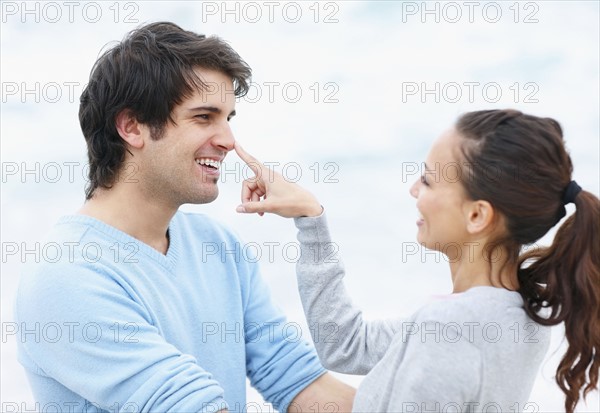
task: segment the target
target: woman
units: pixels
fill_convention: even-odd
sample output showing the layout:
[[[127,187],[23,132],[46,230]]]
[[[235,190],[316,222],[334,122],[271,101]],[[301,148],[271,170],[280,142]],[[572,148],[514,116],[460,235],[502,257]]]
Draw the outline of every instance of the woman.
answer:
[[[409,189],[419,212],[417,239],[424,247],[439,250],[448,256],[454,294],[420,308],[409,320],[366,322],[347,296],[343,283],[344,270],[338,259],[331,259],[331,242],[322,207],[310,193],[278,176],[266,182],[267,169],[236,145],[239,156],[252,167],[258,178],[244,182],[239,212],[260,213],[269,212],[295,218],[302,254],[297,266],[300,294],[309,324],[319,323],[320,328],[311,332],[323,364],[332,370],[353,374],[367,374],[356,394],[353,410],[363,412],[422,411],[511,411],[538,410],[528,399],[537,372],[549,345],[549,326],[564,322],[568,348],[558,367],[556,381],[566,395],[565,411],[573,412],[582,391],[584,396],[597,386],[600,361],[600,243],[598,237],[600,218],[600,200],[571,181],[572,163],[563,143],[561,126],[554,120],[527,115],[514,110],[491,110],[467,113],[459,118],[455,126],[437,138],[428,155],[423,176]],[[522,248],[538,240],[565,216],[565,205],[573,202],[577,211],[562,223],[550,248],[534,248],[520,255]],[[452,169],[452,177],[427,172]]]

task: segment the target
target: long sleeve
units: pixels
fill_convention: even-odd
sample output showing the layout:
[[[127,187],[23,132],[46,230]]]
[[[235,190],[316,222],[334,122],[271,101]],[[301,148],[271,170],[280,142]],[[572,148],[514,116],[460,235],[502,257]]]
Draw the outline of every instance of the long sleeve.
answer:
[[[37,403],[67,403],[73,411],[88,411],[91,403],[97,411],[133,410],[140,412],[246,411],[246,378],[275,407],[284,410],[300,391],[325,372],[314,349],[304,340],[298,339],[282,313],[275,305],[259,272],[256,257],[242,257],[239,239],[227,228],[203,215],[178,212],[169,225],[170,244],[166,255],[103,222],[84,216],[73,216],[62,218],[48,238],[55,245],[68,246],[56,262],[38,262],[23,274],[17,296],[15,314],[22,333],[18,342],[19,360],[26,369]]]
[[[105,410],[128,406],[138,412],[155,411],[202,411],[207,408],[216,412],[215,406],[227,407],[223,397],[223,389],[196,360],[165,340],[151,321],[148,314],[113,277],[93,265],[75,267],[58,264],[45,266],[40,277],[25,278],[20,286],[17,310],[17,318],[21,326],[33,334],[22,336],[23,362],[39,374],[56,380],[75,393]],[[46,388],[35,389],[37,394],[49,399],[37,399],[41,404],[58,402],[56,394],[48,394]],[[76,411],[85,411],[85,406],[75,406]]]
[[[288,322],[282,312],[273,302],[268,286],[261,277],[257,265],[249,264],[248,269],[241,272],[248,274],[246,286],[243,290],[245,306],[244,313],[244,334],[246,345],[246,360],[247,374],[252,385],[280,412],[285,412],[295,396],[313,381],[326,372],[323,368],[312,346],[302,337],[297,324],[292,322]]]
[[[318,354],[326,368],[343,373],[354,374],[366,374],[381,360],[397,332],[401,330],[401,320],[387,320],[365,321],[360,310],[354,306],[345,288],[343,281],[345,271],[337,252],[337,246],[331,239],[324,213],[320,217],[295,219],[301,251],[301,256],[297,263],[298,286],[303,307]]]

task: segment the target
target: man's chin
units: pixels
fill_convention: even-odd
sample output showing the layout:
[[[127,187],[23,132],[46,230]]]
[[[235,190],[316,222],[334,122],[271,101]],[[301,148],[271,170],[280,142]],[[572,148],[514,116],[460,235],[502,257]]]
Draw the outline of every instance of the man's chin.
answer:
[[[194,199],[187,202],[187,203],[194,204],[207,204],[212,202],[216,200],[219,194],[219,189],[215,186],[214,190],[210,193],[205,193],[195,197]]]

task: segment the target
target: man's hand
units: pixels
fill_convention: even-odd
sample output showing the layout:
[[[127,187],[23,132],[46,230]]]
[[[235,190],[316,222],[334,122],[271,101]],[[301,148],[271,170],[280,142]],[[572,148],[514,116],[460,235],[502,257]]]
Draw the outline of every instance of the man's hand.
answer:
[[[246,179],[242,185],[241,204],[236,210],[241,213],[257,213],[262,216],[266,212],[273,213],[288,218],[307,216],[319,216],[322,212],[322,206],[312,194],[297,184],[286,181],[282,175],[268,168],[255,158],[249,154],[236,142],[235,147],[236,153],[252,170],[255,174],[254,178]]]
[[[318,378],[297,395],[288,407],[288,412],[329,412],[346,413],[351,412],[356,391],[354,388],[338,380],[328,373],[326,373]]]

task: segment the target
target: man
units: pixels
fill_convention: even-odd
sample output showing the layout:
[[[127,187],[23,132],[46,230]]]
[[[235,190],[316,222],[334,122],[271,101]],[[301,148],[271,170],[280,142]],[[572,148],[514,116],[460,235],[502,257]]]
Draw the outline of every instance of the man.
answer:
[[[42,340],[27,339],[25,334],[19,344],[19,356],[41,408],[57,405],[65,411],[195,412],[200,411],[245,411],[245,378],[280,411],[313,411],[323,409],[349,411],[355,390],[326,374],[308,343],[288,341],[281,330],[286,320],[273,304],[253,259],[240,260],[233,256],[203,255],[205,242],[232,250],[239,241],[228,230],[203,215],[178,212],[183,203],[205,204],[216,199],[220,164],[235,142],[228,123],[235,114],[235,98],[247,92],[251,70],[238,54],[220,39],[190,33],[171,23],[153,23],[132,31],[123,41],[98,58],[81,98],[79,118],[88,147],[89,179],[85,203],[77,215],[62,217],[48,239],[65,248],[59,261],[43,263],[27,270],[22,277],[16,304],[16,317],[24,330],[42,329]]]

